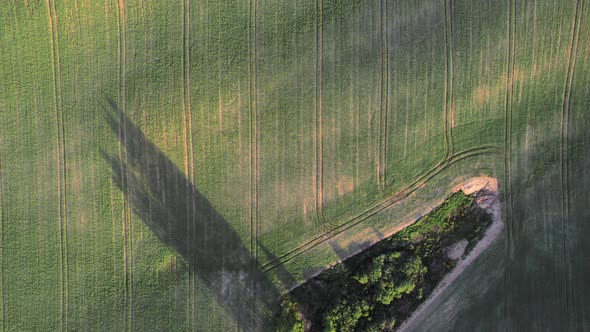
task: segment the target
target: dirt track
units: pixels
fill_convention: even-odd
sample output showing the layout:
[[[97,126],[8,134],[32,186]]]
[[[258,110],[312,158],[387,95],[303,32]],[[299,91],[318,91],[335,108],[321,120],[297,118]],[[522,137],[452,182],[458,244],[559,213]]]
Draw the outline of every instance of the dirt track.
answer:
[[[427,309],[462,272],[484,251],[491,245],[503,229],[504,225],[502,221],[497,179],[486,177],[480,177],[476,178],[472,178],[455,187],[452,192],[462,190],[467,194],[471,194],[476,192],[482,190],[481,194],[476,199],[477,204],[488,212],[492,214],[493,222],[487,229],[484,237],[475,246],[468,256],[458,261],[456,266],[438,285],[424,303],[422,303],[409,319],[400,326],[399,331],[408,331],[412,329],[413,325],[423,319]]]

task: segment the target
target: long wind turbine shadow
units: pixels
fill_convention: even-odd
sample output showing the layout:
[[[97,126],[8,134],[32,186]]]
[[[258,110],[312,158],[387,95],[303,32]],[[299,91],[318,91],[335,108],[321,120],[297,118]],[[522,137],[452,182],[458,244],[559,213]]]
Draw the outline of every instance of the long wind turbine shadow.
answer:
[[[109,100],[109,109],[106,113],[106,119],[111,129],[119,139],[122,148],[121,157],[114,157],[103,153],[103,157],[110,165],[114,182],[124,193],[132,209],[160,240],[173,248],[184,257],[196,274],[214,294],[219,304],[231,314],[241,329],[249,331],[261,329],[279,296],[278,291],[260,270],[255,259],[244,245],[240,237],[223,217],[186,177],[144,134],[117,106],[113,101]]]

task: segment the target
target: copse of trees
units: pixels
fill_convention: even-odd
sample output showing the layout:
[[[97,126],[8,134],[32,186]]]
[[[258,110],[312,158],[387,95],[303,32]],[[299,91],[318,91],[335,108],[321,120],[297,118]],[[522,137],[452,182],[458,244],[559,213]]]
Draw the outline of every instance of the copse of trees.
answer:
[[[277,315],[274,320],[274,326],[277,331],[294,332],[304,332],[304,323],[301,318],[298,310],[297,305],[289,295],[283,297],[281,304],[281,309]]]
[[[370,314],[374,307],[367,300],[355,298],[350,303],[347,299],[343,299],[342,302],[338,303],[329,311],[325,315],[323,323],[325,331],[334,332],[343,331],[341,332],[354,331],[360,319],[369,317]]]
[[[445,256],[444,249],[450,245],[464,239],[469,241],[469,248],[474,245],[491,222],[490,216],[473,203],[474,197],[458,192],[449,197],[444,203],[419,221],[361,253],[348,259],[317,276],[294,290],[283,299],[283,305],[274,318],[274,326],[277,331],[303,331],[306,325],[312,331],[387,331],[394,330],[400,322],[407,318],[432,290],[436,285],[453,267],[456,262]]]

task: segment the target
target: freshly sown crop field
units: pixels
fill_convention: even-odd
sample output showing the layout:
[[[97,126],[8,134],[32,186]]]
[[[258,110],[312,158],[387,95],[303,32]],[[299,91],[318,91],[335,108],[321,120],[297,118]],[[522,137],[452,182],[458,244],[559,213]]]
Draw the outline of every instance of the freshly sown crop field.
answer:
[[[2,330],[197,330],[204,331],[263,330],[280,294],[435,208],[459,182],[474,175],[500,178],[506,232],[430,308],[429,318],[412,327],[419,330],[512,329],[590,330],[590,289],[584,281],[590,266],[585,254],[590,251],[588,180],[590,135],[590,4],[585,0],[410,0],[296,0],[285,2],[262,0],[95,1],[79,0],[10,0],[0,5],[0,289]]]

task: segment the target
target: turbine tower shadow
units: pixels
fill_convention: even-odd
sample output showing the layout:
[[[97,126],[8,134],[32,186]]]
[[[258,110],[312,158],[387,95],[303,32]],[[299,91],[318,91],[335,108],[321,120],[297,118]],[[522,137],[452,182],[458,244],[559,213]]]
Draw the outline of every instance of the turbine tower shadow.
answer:
[[[261,330],[280,294],[260,269],[256,260],[244,245],[241,238],[223,217],[186,177],[144,134],[118,107],[113,101],[108,100],[109,106],[105,117],[112,131],[118,138],[122,147],[121,158],[110,156],[103,152],[103,157],[110,165],[114,182],[122,190],[135,214],[149,227],[159,240],[173,248],[184,257],[195,273],[213,293],[218,303],[230,313],[242,331]]]

